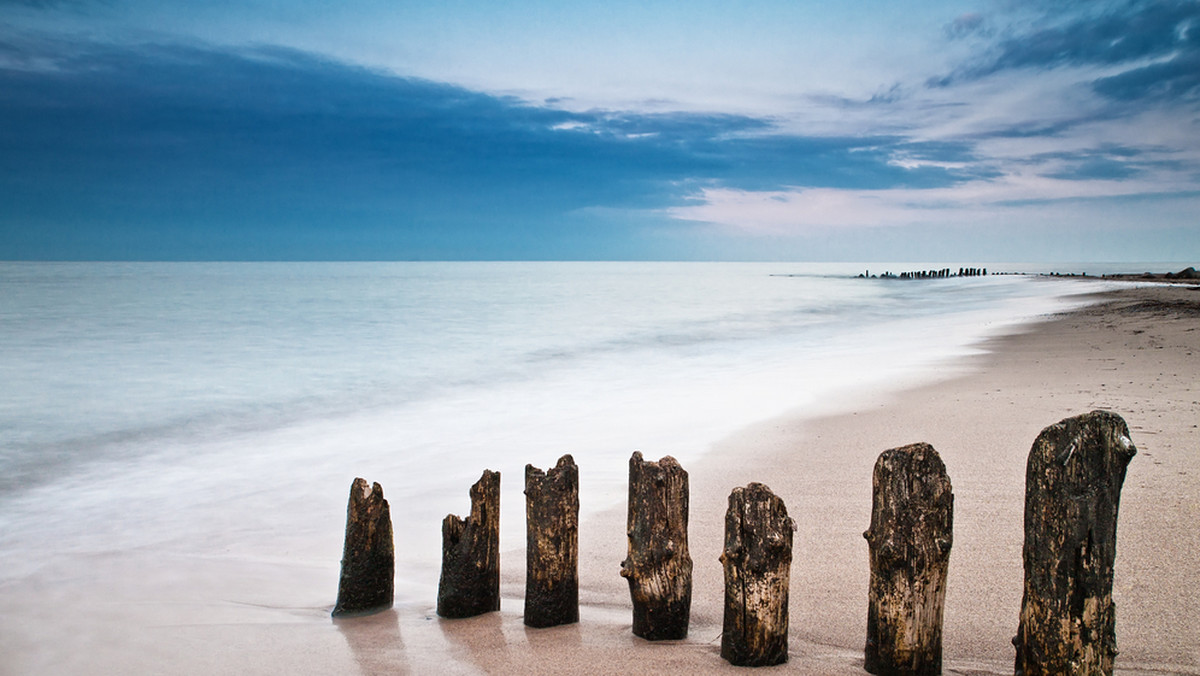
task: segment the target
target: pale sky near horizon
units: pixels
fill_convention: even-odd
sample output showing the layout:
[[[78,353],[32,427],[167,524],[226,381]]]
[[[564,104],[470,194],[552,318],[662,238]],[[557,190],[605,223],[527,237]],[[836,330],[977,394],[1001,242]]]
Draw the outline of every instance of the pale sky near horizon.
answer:
[[[358,2],[118,0],[0,0],[0,259],[660,259],[1194,261],[1200,258],[1200,2],[1035,2],[1031,0],[804,2]]]

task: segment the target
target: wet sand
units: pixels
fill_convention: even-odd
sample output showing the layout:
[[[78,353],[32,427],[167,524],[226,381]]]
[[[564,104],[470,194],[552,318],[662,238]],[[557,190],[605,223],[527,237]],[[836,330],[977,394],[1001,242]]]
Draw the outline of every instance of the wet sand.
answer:
[[[337,561],[301,565],[285,556],[263,561],[221,556],[166,559],[152,551],[114,553],[89,559],[84,577],[76,560],[0,589],[0,673],[530,674],[745,673],[719,659],[723,579],[719,557],[727,495],[733,487],[759,480],[783,498],[797,524],[791,587],[790,662],[765,671],[805,674],[861,674],[868,575],[864,531],[869,524],[871,469],[880,451],[921,440],[933,444],[946,463],[955,493],[955,530],[945,611],[945,674],[1010,674],[1022,583],[1021,557],[1024,463],[1038,431],[1066,417],[1102,407],[1124,416],[1139,452],[1129,466],[1119,518],[1115,591],[1119,674],[1200,673],[1200,621],[1195,612],[1200,578],[1200,290],[1176,286],[1129,289],[1107,295],[1101,304],[1021,328],[1021,332],[988,341],[985,354],[944,364],[938,381],[885,396],[870,392],[842,405],[845,413],[814,419],[794,415],[764,422],[716,444],[702,461],[692,464],[690,546],[695,565],[691,632],[686,641],[653,644],[631,636],[628,588],[618,573],[625,551],[623,506],[587,520],[581,526],[581,623],[538,631],[522,626],[523,551],[502,553],[502,612],[465,620],[441,621],[433,612],[436,589],[406,589],[408,596],[426,598],[371,617],[331,621],[328,616],[336,591]],[[510,504],[501,518],[516,518]],[[639,449],[651,460],[655,449]]]

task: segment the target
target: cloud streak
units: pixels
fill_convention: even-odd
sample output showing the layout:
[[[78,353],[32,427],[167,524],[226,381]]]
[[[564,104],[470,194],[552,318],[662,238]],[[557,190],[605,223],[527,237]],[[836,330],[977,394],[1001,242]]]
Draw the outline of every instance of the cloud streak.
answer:
[[[708,189],[698,196],[695,204],[671,208],[670,213],[674,218],[710,223],[719,223],[755,234],[776,236],[832,229],[895,228],[962,223],[1044,207],[1049,204],[1067,202],[1107,201],[1125,197],[1150,198],[1195,198],[1195,189],[1177,185],[1162,185],[1153,181],[1127,181],[1126,176],[1112,177],[1106,167],[1087,179],[1078,172],[1058,177],[1030,173],[1005,176],[999,179],[974,181],[954,187],[919,190],[904,188],[880,190],[836,190],[824,188],[803,188],[779,191],[746,191],[721,188]]]
[[[961,66],[948,75],[931,79],[928,84],[941,87],[983,78],[1010,70],[1040,70],[1060,68],[1119,68],[1119,72],[1093,79],[1094,90],[1104,96],[1120,100],[1147,98],[1175,101],[1195,101],[1200,83],[1197,66],[1200,62],[1200,4],[1192,0],[1168,0],[1156,2],[1097,3],[1098,11],[1082,15],[1071,14],[1065,19],[1055,16],[1055,23],[1032,30],[1012,32],[971,63]],[[983,32],[984,19],[978,15],[968,15],[957,20],[946,30],[953,38]]]

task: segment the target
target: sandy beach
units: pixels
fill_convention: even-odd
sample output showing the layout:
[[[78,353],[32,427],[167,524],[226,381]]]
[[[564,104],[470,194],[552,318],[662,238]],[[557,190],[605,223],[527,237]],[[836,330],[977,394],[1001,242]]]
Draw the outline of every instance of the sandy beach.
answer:
[[[955,492],[955,528],[945,612],[944,665],[948,674],[1010,674],[1022,585],[1021,550],[1025,459],[1039,430],[1066,417],[1101,408],[1118,413],[1128,422],[1138,453],[1129,466],[1120,512],[1115,589],[1119,674],[1200,673],[1200,622],[1195,613],[1200,564],[1200,290],[1186,286],[1152,286],[1107,293],[1099,303],[990,340],[979,355],[944,364],[936,382],[917,384],[889,396],[871,392],[837,404],[841,412],[814,420],[795,415],[763,422],[715,445],[702,461],[691,466],[690,550],[695,563],[691,628],[688,640],[655,644],[631,636],[628,588],[618,573],[625,551],[623,506],[584,521],[581,528],[581,623],[538,631],[522,626],[523,551],[502,553],[502,611],[472,619],[445,621],[434,615],[434,595],[370,617],[330,621],[338,565],[300,566],[288,562],[285,551],[275,560],[164,560],[153,552],[130,552],[89,561],[85,580],[74,567],[44,569],[19,587],[0,588],[0,673],[528,674],[742,673],[719,658],[722,600],[721,542],[727,496],[733,487],[762,481],[783,498],[797,526],[791,584],[790,661],[767,671],[804,674],[852,674],[861,672],[867,597],[867,547],[862,535],[870,520],[872,463],[884,449],[920,441],[931,443],[943,457]],[[1088,293],[1090,282],[1059,280],[1045,283],[1075,284]],[[518,511],[506,503],[502,518],[516,518]],[[658,459],[654,449],[642,448],[647,459]]]

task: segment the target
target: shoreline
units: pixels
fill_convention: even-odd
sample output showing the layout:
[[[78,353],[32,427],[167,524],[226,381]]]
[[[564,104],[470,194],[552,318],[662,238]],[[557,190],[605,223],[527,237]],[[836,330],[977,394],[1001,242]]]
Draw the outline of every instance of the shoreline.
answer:
[[[1021,540],[1025,457],[1039,430],[1064,418],[1102,407],[1124,416],[1140,454],[1130,463],[1119,522],[1115,588],[1119,674],[1200,673],[1200,627],[1186,592],[1200,582],[1200,433],[1195,424],[1200,376],[1200,290],[1176,286],[1131,288],[1101,293],[1101,302],[1012,328],[982,344],[983,353],[949,360],[935,380],[905,381],[896,393],[867,393],[833,415],[787,415],[758,423],[712,445],[699,460],[687,464],[691,482],[690,548],[695,570],[689,639],[657,645],[631,636],[628,587],[617,571],[625,555],[624,504],[585,518],[580,539],[581,624],[536,630],[523,627],[524,550],[502,551],[502,611],[466,620],[439,620],[433,612],[435,596],[366,618],[330,621],[337,569],[298,562],[213,557],[161,557],[151,550],[95,554],[89,580],[70,584],[77,569],[60,565],[0,590],[6,612],[0,626],[0,673],[422,673],[745,673],[719,658],[723,585],[719,557],[727,495],[733,487],[759,480],[781,496],[797,525],[790,592],[790,662],[776,669],[799,674],[861,674],[869,570],[863,531],[869,524],[872,464],[882,450],[922,440],[933,444],[946,463],[956,497],[954,547],[951,554],[945,616],[944,673],[1010,674],[1022,583]],[[35,634],[52,623],[53,634]]]
[[[471,651],[471,663],[488,673],[674,673],[683,670],[717,673],[738,671],[719,658],[723,581],[719,562],[726,497],[731,489],[755,480],[768,484],[784,501],[797,524],[790,594],[790,661],[779,669],[802,674],[862,673],[868,569],[863,530],[869,525],[872,463],[882,450],[918,441],[929,441],[943,457],[956,493],[955,544],[951,556],[945,616],[944,673],[1010,674],[1023,580],[1021,558],[1025,460],[1035,437],[1046,426],[1099,407],[1124,416],[1140,452],[1130,466],[1123,493],[1114,593],[1118,609],[1116,674],[1200,673],[1200,621],[1191,620],[1186,591],[1200,581],[1200,541],[1194,527],[1200,512],[1200,459],[1185,452],[1200,445],[1200,433],[1193,424],[1200,373],[1200,351],[1191,352],[1197,331],[1188,317],[1200,317],[1200,290],[1177,286],[1098,291],[1099,302],[1015,327],[982,343],[983,353],[956,359],[946,366],[953,376],[873,397],[843,413],[806,418],[792,414],[759,423],[715,444],[703,458],[688,467],[691,481],[690,549],[695,566],[691,629],[688,640],[661,647],[630,635],[628,591],[616,572],[624,552],[624,506],[598,514],[581,525],[581,626],[553,629],[565,639],[553,662],[524,659],[510,648],[502,654]],[[497,626],[508,642],[550,639],[520,626],[523,559],[504,567],[504,609],[499,618],[438,623],[447,634],[467,643],[495,642]]]

